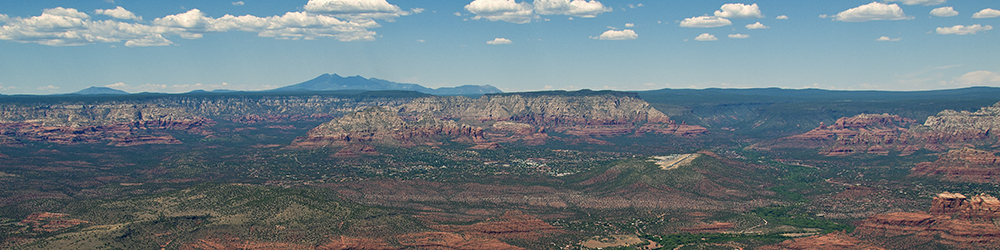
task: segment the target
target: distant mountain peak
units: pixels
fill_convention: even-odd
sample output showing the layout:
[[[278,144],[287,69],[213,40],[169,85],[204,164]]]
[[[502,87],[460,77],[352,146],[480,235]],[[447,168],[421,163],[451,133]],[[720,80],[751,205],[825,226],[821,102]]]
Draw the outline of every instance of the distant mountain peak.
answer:
[[[270,91],[278,91],[282,92],[295,91],[325,91],[348,90],[383,91],[384,90],[397,90],[412,91],[436,95],[478,95],[496,93],[502,93],[501,89],[488,85],[466,85],[455,87],[446,87],[434,89],[428,88],[417,84],[405,83],[399,83],[376,78],[366,78],[359,75],[344,77],[337,74],[330,74],[326,73],[312,79],[304,82],[275,89]]]
[[[101,87],[91,86],[91,87],[69,94],[82,95],[126,95],[130,93],[124,91],[110,88],[106,87]]]

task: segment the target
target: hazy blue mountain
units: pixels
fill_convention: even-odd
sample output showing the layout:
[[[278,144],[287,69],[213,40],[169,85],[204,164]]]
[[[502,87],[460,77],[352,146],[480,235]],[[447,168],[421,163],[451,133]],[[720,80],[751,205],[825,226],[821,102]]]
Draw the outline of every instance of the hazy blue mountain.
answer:
[[[91,86],[91,87],[69,94],[82,95],[126,95],[130,93],[123,91],[106,87],[97,87]]]
[[[368,91],[391,90],[404,90],[439,95],[478,95],[492,93],[501,93],[502,91],[495,87],[488,85],[477,86],[475,85],[467,85],[456,87],[441,88],[435,89],[427,88],[417,84],[400,83],[374,78],[366,78],[359,76],[355,76],[343,77],[336,74],[324,74],[320,76],[304,82],[271,90],[284,92],[295,91],[324,91],[347,90],[364,90]]]

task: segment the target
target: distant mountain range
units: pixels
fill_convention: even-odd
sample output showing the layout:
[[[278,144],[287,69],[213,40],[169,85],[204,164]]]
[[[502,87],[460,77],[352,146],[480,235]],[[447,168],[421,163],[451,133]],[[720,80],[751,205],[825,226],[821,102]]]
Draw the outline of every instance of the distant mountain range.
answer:
[[[106,87],[97,87],[91,86],[91,87],[69,94],[76,95],[126,95],[130,93],[123,91]]]
[[[455,87],[446,87],[434,89],[429,88],[416,84],[400,83],[374,78],[366,78],[359,76],[355,76],[343,77],[336,74],[324,74],[311,80],[297,84],[279,88],[270,91],[284,92],[301,91],[324,91],[347,90],[369,90],[373,91],[388,90],[397,90],[412,91],[436,95],[478,95],[494,93],[502,93],[501,89],[488,85],[466,85]]]

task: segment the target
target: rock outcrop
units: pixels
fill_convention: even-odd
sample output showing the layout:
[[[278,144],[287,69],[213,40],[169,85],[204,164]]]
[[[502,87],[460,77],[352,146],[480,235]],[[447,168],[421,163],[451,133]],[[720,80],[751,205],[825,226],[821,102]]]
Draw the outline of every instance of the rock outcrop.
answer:
[[[940,177],[944,180],[959,182],[992,183],[1000,183],[1000,157],[996,156],[993,152],[968,148],[954,149],[945,154],[941,155],[937,161],[918,163],[912,170],[911,176],[921,176]]]
[[[329,145],[344,145],[356,142],[373,142],[403,145],[412,145],[432,143],[438,138],[446,137],[452,140],[477,144],[474,149],[498,148],[497,143],[519,142],[528,145],[539,145],[558,137],[571,137],[575,141],[591,143],[608,143],[594,138],[621,136],[642,136],[649,133],[683,136],[696,136],[708,132],[703,127],[674,123],[667,116],[633,94],[613,92],[601,93],[584,92],[560,93],[543,93],[488,95],[475,99],[464,97],[431,97],[419,98],[401,105],[367,109],[335,119],[312,130],[307,137],[301,138],[294,143],[296,147],[313,147]]]
[[[944,192],[938,195],[934,199],[928,212],[902,212],[874,215],[861,222],[852,235],[859,238],[878,243],[883,247],[897,249],[913,248],[930,244],[942,244],[954,248],[981,249],[985,246],[1000,246],[1000,226],[993,222],[1000,217],[1000,202],[995,197],[987,195],[979,195],[969,198],[961,194]]]
[[[344,116],[323,124],[311,130],[306,138],[300,139],[293,143],[297,147],[345,146],[357,142],[373,142],[409,146],[420,143],[435,143],[439,137],[447,136],[455,140],[460,140],[470,142],[482,142],[483,129],[447,120],[441,120],[427,116],[421,117],[415,121],[406,121],[397,113],[381,107],[370,107],[370,108]]]
[[[1000,137],[990,132],[1000,128],[1000,102],[992,106],[984,107],[975,112],[946,110],[927,118],[923,124],[919,124],[914,120],[890,114],[861,114],[856,116],[839,118],[833,125],[828,126],[822,123],[815,129],[803,134],[786,137],[772,142],[758,143],[752,147],[759,149],[782,148],[821,148],[820,154],[831,156],[842,156],[863,153],[886,155],[896,151],[901,155],[908,155],[919,150],[941,151],[977,145],[1000,145]]]

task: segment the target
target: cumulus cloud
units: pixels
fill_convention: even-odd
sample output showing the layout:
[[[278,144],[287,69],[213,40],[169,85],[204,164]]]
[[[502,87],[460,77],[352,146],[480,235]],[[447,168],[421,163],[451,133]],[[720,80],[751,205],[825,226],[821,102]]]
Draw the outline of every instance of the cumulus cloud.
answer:
[[[977,86],[986,85],[990,85],[995,86],[1000,85],[1000,74],[994,72],[988,71],[974,71],[965,74],[956,78],[953,83],[960,85],[968,86],[979,85]]]
[[[701,34],[694,39],[697,41],[714,41],[719,40],[715,36],[708,33],[705,33]]]
[[[708,28],[725,26],[733,24],[732,22],[725,18],[713,16],[702,16],[698,17],[694,17],[685,19],[680,22],[680,27],[699,28]]]
[[[532,5],[526,2],[516,3],[515,0],[476,0],[463,7],[468,11],[476,15],[471,19],[476,20],[484,18],[491,21],[503,21],[521,24],[528,23],[536,17]]]
[[[241,1],[238,1],[230,3],[234,6],[241,6],[245,5],[245,2]]]
[[[625,26],[626,28],[630,28],[636,26],[632,23],[626,23]]]
[[[776,19],[781,20],[787,20],[788,18],[788,16],[784,15],[780,15],[776,17]]]
[[[93,21],[89,15],[70,8],[57,7],[52,9],[47,9],[39,16],[24,18],[19,17],[5,18],[5,23],[0,29],[0,40],[6,40],[24,43],[36,43],[51,46],[75,46],[89,44],[126,41],[126,45],[135,44],[170,45],[169,41],[164,41],[162,34],[168,32],[168,29],[140,24],[127,23],[110,20],[98,21]]]
[[[748,38],[751,36],[747,34],[729,34],[728,37],[730,38],[739,39],[743,39]]]
[[[612,9],[595,0],[534,0],[533,4],[535,12],[542,15],[567,15],[588,18],[592,18],[602,13],[612,11]]]
[[[991,8],[986,8],[976,13],[971,17],[974,18],[991,18],[1000,17],[1000,10],[996,10]]]
[[[622,30],[610,30],[606,31],[597,37],[592,37],[593,39],[606,40],[633,40],[638,38],[637,33],[632,30],[628,29]]]
[[[127,10],[120,6],[118,6],[114,9],[101,9],[95,10],[95,14],[102,15],[106,15],[117,19],[134,20],[141,20],[142,18],[137,16],[133,13]]]
[[[939,27],[935,30],[937,34],[947,34],[964,35],[975,34],[980,31],[990,30],[994,27],[987,25],[983,26],[979,24],[968,26],[961,25],[957,25],[950,27]]]
[[[766,26],[759,22],[755,22],[757,23],[751,24],[746,25],[746,28],[749,29],[767,29],[771,27]]]
[[[721,6],[720,9],[714,12],[715,16],[726,18],[762,18],[764,17],[761,13],[757,4],[747,5],[740,3],[729,3]]]
[[[24,18],[0,15],[0,20],[4,25],[0,27],[0,39],[25,43],[35,43],[52,46],[74,46],[99,43],[125,42],[127,47],[162,46],[175,44],[166,37],[177,36],[187,39],[202,38],[204,34],[233,31],[255,32],[258,36],[292,40],[331,37],[343,41],[374,40],[376,33],[368,29],[381,27],[373,18],[388,18],[410,14],[410,12],[400,11],[398,7],[382,5],[385,0],[360,0],[356,1],[312,0],[310,9],[324,12],[288,12],[281,16],[260,17],[251,15],[235,16],[228,14],[218,18],[210,17],[198,9],[192,9],[186,12],[157,18],[148,23],[130,22],[111,20],[92,20],[90,16],[75,9],[58,7],[44,10],[42,15]],[[113,9],[95,10],[95,14],[106,15],[119,19],[138,21],[142,18],[120,7]],[[421,9],[413,9],[414,14]],[[337,16],[345,17],[338,20]]]
[[[494,40],[488,41],[487,40],[487,44],[496,45],[508,44],[512,44],[513,43],[511,40],[504,38],[495,38]]]
[[[934,5],[938,5],[943,4],[947,2],[947,0],[887,0],[884,2],[900,2],[906,5],[923,5],[927,6]]]
[[[309,0],[304,7],[306,11],[311,13],[331,15],[338,18],[349,19],[380,19],[391,20],[396,17],[410,15],[411,12],[404,11],[396,5],[389,4],[386,0]]]
[[[535,19],[540,19],[540,15],[564,15],[588,18],[592,18],[602,13],[612,11],[611,7],[607,7],[597,0],[534,0],[533,4],[526,2],[519,3],[514,0],[476,0],[465,6],[466,10],[475,15],[472,19],[477,20],[484,19],[492,21],[503,21],[520,24],[529,23]]]
[[[911,17],[906,16],[901,8],[896,4],[887,5],[887,4],[877,2],[873,2],[868,4],[846,10],[834,16],[834,20],[846,22],[861,22],[877,20],[900,20],[911,19]]]
[[[939,17],[949,17],[958,15],[960,13],[952,9],[954,8],[949,6],[947,7],[942,7],[933,9],[930,13],[931,15]]]
[[[890,38],[886,36],[882,36],[878,38],[877,37],[876,41],[899,41],[902,39],[900,38]]]

